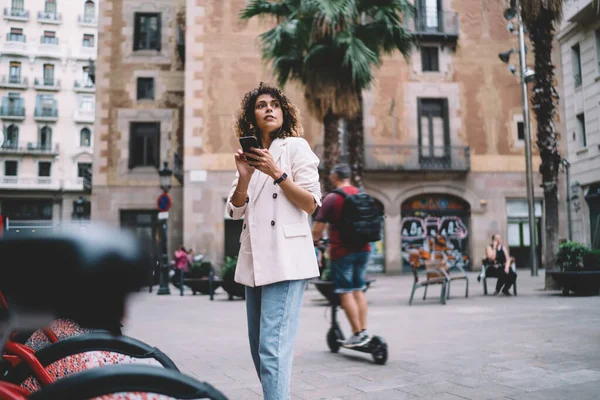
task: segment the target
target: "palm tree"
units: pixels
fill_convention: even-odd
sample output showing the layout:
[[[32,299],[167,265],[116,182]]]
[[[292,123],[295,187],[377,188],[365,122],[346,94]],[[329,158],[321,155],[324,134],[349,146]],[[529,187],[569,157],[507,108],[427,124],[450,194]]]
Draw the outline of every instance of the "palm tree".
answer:
[[[562,157],[559,153],[558,145],[559,139],[554,124],[558,98],[557,92],[554,86],[554,66],[551,59],[556,26],[561,23],[563,0],[520,0],[523,23],[527,26],[535,57],[535,73],[533,93],[533,109],[536,115],[537,123],[537,139],[536,143],[539,150],[541,159],[540,172],[542,176],[542,186],[544,191],[545,213],[545,231],[546,245],[544,251],[544,257],[547,271],[554,268],[556,255],[558,248],[559,208],[557,180]],[[511,5],[514,6],[515,1],[511,0]],[[552,284],[547,280],[547,286]]]
[[[408,0],[281,0],[275,3],[264,0],[251,0],[239,15],[243,20],[259,16],[274,17],[277,23],[275,27],[260,35],[262,56],[264,60],[271,63],[278,82],[282,87],[290,80],[301,84],[310,113],[324,123],[324,170],[321,175],[322,183],[326,191],[331,189],[327,177],[332,166],[338,161],[340,154],[338,124],[341,118],[347,122],[349,161],[353,171],[353,181],[356,186],[362,187],[363,149],[362,90],[369,89],[374,80],[373,68],[380,65],[382,56],[398,50],[407,59],[413,46],[412,36],[404,30],[403,17],[412,16],[415,10]]]

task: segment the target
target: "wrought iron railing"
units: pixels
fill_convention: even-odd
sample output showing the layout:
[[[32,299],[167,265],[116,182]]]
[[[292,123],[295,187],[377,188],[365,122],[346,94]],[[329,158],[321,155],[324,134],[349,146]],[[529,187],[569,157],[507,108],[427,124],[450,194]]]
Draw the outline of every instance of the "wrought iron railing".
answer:
[[[470,148],[467,146],[431,146],[409,145],[367,145],[364,149],[364,170],[372,172],[417,172],[421,171],[426,172],[437,171],[460,172],[468,172],[470,169]],[[322,159],[323,157],[323,145],[315,146],[315,153]]]
[[[14,17],[28,19],[30,14],[29,11],[21,8],[13,8],[5,7],[4,10],[4,16],[10,17]]]
[[[59,144],[55,144],[53,147],[51,144],[36,143],[28,143],[25,145],[20,145],[15,142],[13,143],[7,143],[3,144],[0,148],[0,153],[25,154],[59,154]]]
[[[51,118],[57,118],[58,116],[58,111],[57,107],[37,107],[34,112],[34,117]]]
[[[53,37],[47,36],[42,35],[40,39],[40,43],[43,44],[47,44],[58,45],[58,39],[57,37]]]
[[[25,43],[26,41],[26,36],[23,34],[17,34],[8,32],[6,36],[6,40],[10,42],[20,42]]]
[[[61,81],[59,80],[52,79],[48,78],[44,78],[40,79],[36,78],[34,80],[34,86],[50,88],[55,88],[57,89],[61,87]]]
[[[3,75],[0,79],[0,84],[4,84],[17,85],[27,86],[28,84],[28,78],[20,75]]]
[[[79,15],[78,17],[78,21],[79,23],[88,24],[97,24],[97,19],[96,15],[87,15],[83,14],[85,15]]]
[[[2,105],[0,108],[0,116],[7,117],[25,117],[25,107],[22,105]]]
[[[420,35],[450,36],[455,37],[459,37],[459,16],[457,12],[449,11],[444,11],[433,8],[425,8],[423,9],[417,9],[415,16],[406,20],[405,24],[405,28],[409,31],[415,34]]]
[[[54,12],[49,12],[39,11],[37,15],[38,20],[54,21],[58,22],[62,21],[62,15],[58,13]]]

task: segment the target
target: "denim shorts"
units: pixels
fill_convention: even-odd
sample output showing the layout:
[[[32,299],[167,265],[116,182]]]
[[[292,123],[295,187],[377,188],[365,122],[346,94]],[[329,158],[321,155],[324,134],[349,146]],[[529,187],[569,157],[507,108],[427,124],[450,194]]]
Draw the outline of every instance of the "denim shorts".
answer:
[[[340,259],[334,260],[331,261],[333,276],[333,280],[335,288],[335,293],[347,293],[355,291],[364,290],[366,287],[366,278],[367,262],[369,258],[370,252],[359,252],[350,254]]]

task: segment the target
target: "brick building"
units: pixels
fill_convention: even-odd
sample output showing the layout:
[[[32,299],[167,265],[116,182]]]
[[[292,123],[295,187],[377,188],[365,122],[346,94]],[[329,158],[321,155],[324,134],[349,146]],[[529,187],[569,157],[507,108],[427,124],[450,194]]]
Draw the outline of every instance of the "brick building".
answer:
[[[517,38],[507,31],[501,2],[490,2],[483,8],[481,1],[422,0],[420,15],[408,25],[420,38],[422,47],[414,50],[410,63],[398,55],[385,60],[373,89],[364,95],[366,189],[381,202],[386,214],[384,240],[375,246],[372,269],[395,273],[409,270],[406,260],[421,248],[434,245],[451,259],[471,258],[477,267],[492,233],[498,232],[507,239],[522,268],[527,263],[528,235],[521,95],[518,80],[498,58],[498,53],[517,47]],[[159,193],[156,166],[129,168],[131,122],[160,121],[160,161],[172,161],[176,152],[183,151],[182,187],[173,188],[174,206],[170,226],[170,247],[181,243],[204,252],[218,265],[226,255],[236,255],[241,224],[226,217],[223,207],[234,175],[233,153],[238,145],[231,126],[243,94],[261,81],[274,81],[258,50],[258,34],[268,29],[268,22],[241,22],[237,15],[247,2],[239,0],[156,2],[155,7],[137,0],[108,0],[103,3],[98,71],[98,112],[94,190],[96,218],[122,221],[127,209],[146,210],[148,217],[155,214],[155,198]],[[162,50],[134,50],[136,13],[161,13]],[[322,140],[322,124],[308,114],[300,88],[290,85],[284,90],[301,109],[306,138],[318,153]],[[136,100],[136,78],[153,76],[156,82],[155,100]],[[538,170],[539,156],[534,152],[537,229],[543,230],[543,207]],[[175,49],[177,24],[185,24],[185,69]],[[432,231],[445,235],[446,240],[426,236]]]

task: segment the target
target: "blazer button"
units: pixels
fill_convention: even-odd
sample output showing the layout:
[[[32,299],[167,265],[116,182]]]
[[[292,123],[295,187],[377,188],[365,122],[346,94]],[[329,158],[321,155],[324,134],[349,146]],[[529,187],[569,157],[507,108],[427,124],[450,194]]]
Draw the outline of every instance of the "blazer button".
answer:
[[[271,226],[274,226],[275,225],[275,221],[272,220],[271,222]]]
[[[249,203],[249,197],[246,198],[246,203]]]
[[[243,229],[246,229],[246,224],[244,224],[243,227]]]
[[[278,193],[274,193],[273,195],[273,199],[276,199],[278,195],[276,194]]]

